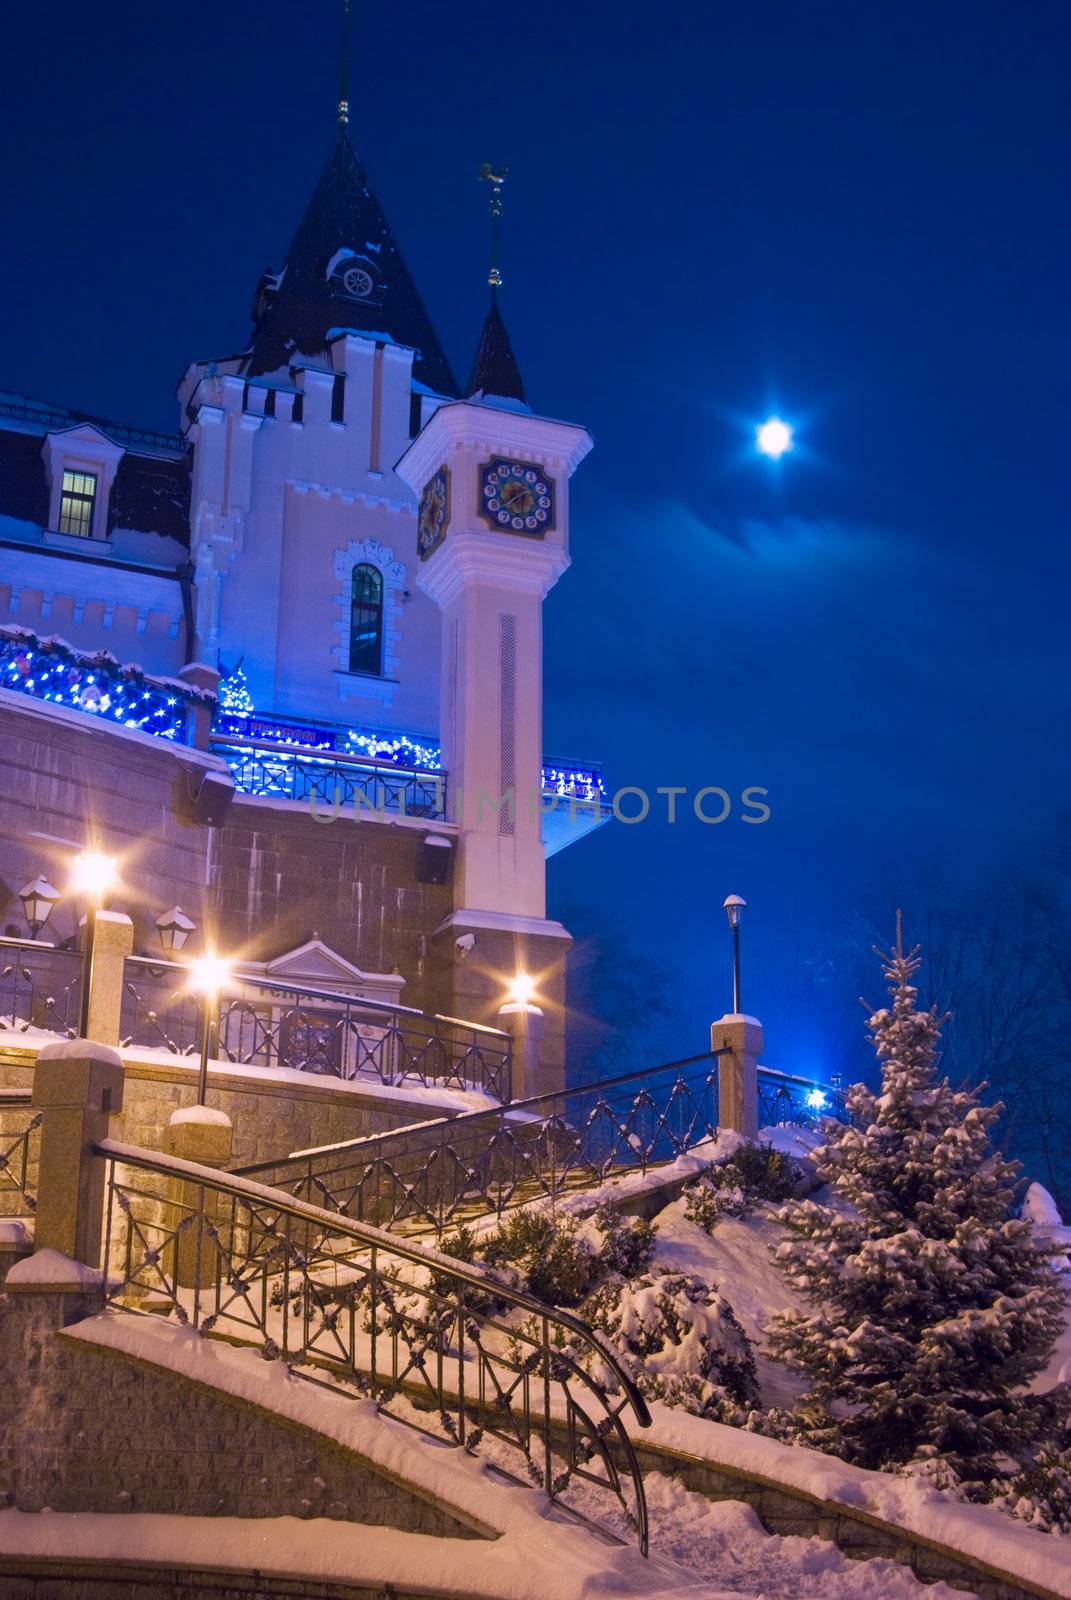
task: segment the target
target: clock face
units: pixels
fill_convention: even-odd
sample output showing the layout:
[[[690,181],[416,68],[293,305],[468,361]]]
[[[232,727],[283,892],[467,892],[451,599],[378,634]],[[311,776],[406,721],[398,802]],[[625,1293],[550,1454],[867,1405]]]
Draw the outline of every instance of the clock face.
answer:
[[[555,526],[555,494],[553,480],[539,468],[507,458],[495,457],[479,467],[480,515],[494,530],[530,537],[541,538]]]
[[[450,472],[444,464],[424,486],[419,504],[417,524],[417,535],[418,551],[421,559],[427,559],[442,542],[446,534],[450,508]]]

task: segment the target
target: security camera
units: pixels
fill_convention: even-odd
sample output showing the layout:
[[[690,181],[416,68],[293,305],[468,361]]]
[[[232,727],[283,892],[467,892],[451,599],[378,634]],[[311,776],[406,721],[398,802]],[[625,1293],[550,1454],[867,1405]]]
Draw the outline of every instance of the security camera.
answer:
[[[472,933],[467,933],[458,937],[455,941],[455,946],[459,951],[463,957],[470,953],[476,944],[476,936]]]

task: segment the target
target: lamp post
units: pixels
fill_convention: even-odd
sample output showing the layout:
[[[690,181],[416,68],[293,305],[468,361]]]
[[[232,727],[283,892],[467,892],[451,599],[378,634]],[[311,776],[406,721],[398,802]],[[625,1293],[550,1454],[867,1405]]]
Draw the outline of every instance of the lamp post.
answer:
[[[196,925],[177,905],[155,919],[155,925],[162,948],[170,955],[179,951],[185,946],[191,933],[195,931]]]
[[[39,932],[49,918],[52,908],[62,897],[59,891],[52,886],[43,876],[39,876],[19,891],[19,897],[22,903],[25,920],[29,926],[31,939],[36,940]]]
[[[86,897],[86,924],[84,942],[79,1018],[79,1037],[86,1038],[88,1033],[97,916],[108,896],[118,883],[118,873],[114,859],[97,850],[81,852],[75,859],[72,877],[72,890]]]
[[[740,964],[740,925],[743,911],[746,906],[746,901],[738,895],[730,894],[723,903],[733,938],[733,1010],[736,1015],[741,1015]]]
[[[198,1085],[198,1105],[206,1105],[208,1061],[218,1034],[218,1005],[220,992],[231,972],[227,962],[212,954],[206,954],[191,963],[188,985],[191,991],[201,996],[202,1007]]]

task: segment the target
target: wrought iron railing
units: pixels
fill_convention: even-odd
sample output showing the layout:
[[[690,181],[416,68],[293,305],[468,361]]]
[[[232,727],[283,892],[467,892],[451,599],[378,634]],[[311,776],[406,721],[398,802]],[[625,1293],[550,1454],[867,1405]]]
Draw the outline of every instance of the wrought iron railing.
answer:
[[[502,1214],[508,1208],[537,1198],[556,1200],[572,1189],[599,1184],[612,1175],[646,1169],[684,1154],[718,1133],[718,1056],[706,1054],[562,1092],[545,1094],[506,1106],[437,1120],[241,1168],[241,1174],[352,1218],[371,1221],[382,1227],[432,1230],[438,1235],[472,1217]]]
[[[107,1140],[95,1148],[107,1161],[106,1258],[110,1304],[174,1317],[182,1324],[256,1347],[266,1359],[280,1359],[296,1375],[349,1394],[372,1397],[378,1408],[437,1440],[475,1454],[488,1438],[520,1454],[527,1479],[564,1504],[572,1486],[594,1486],[616,1499],[646,1555],[648,1528],[642,1477],[624,1419],[648,1426],[646,1403],[619,1361],[582,1320],[516,1290],[485,1268],[453,1261],[377,1229],[228,1174]],[[589,1364],[610,1374],[613,1391],[584,1370]]]
[[[53,944],[11,937],[0,937],[0,1027],[26,1033],[32,1028],[72,1037],[78,1026],[82,978],[82,956],[78,950],[59,948]]]
[[[30,1092],[0,1087],[0,1218],[31,1216],[36,1207],[37,1151],[33,1136],[41,1123],[43,1112],[32,1112]]]
[[[784,1073],[763,1066],[758,1069],[759,1126],[793,1125],[808,1128],[817,1128],[825,1116],[847,1121],[847,1112],[844,1094],[839,1086]]]
[[[284,799],[306,803],[325,819],[351,810],[356,817],[362,814],[396,814],[428,820],[446,819],[446,775],[343,752],[317,753],[291,746],[233,736],[213,737],[209,747],[228,763],[238,792],[268,799]]]
[[[494,1027],[386,1002],[236,972],[232,986],[240,993],[225,993],[219,1002],[218,1049],[219,1059],[270,1070],[283,1068],[350,1081],[373,1078],[386,1085],[478,1089],[503,1102],[511,1097],[511,1036]],[[122,1044],[165,1049],[174,1054],[192,1054],[199,1048],[203,1002],[189,992],[184,964],[134,956],[126,962],[121,1019]]]

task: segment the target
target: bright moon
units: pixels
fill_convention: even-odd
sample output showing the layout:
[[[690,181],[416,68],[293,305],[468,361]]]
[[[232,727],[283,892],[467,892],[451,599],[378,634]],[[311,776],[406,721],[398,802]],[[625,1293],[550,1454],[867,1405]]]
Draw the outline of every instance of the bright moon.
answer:
[[[768,419],[756,430],[756,444],[759,451],[772,459],[778,459],[793,447],[793,430],[777,416]]]

